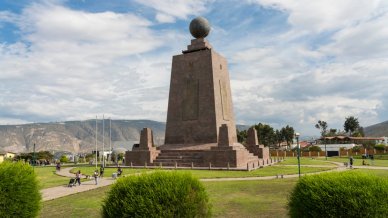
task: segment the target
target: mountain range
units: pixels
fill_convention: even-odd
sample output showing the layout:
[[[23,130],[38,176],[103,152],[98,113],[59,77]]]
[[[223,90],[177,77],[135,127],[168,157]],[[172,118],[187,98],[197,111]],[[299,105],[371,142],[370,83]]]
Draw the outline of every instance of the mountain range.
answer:
[[[82,152],[89,152],[96,149],[96,120],[88,120],[84,121],[74,121],[47,123],[38,123],[18,125],[0,125],[0,150],[15,152],[32,152],[35,146],[35,151],[57,151]],[[138,143],[140,136],[140,130],[145,127],[150,127],[153,131],[155,144],[162,144],[164,141],[165,123],[148,120],[110,120],[105,119],[103,124],[103,120],[97,120],[97,145],[99,150],[102,148],[103,140],[105,148],[112,146],[112,148],[123,148],[130,149],[134,143]]]
[[[32,152],[35,146],[35,151],[55,151],[84,152],[90,152],[96,149],[96,120],[87,120],[83,121],[75,121],[44,123],[37,123],[17,125],[0,125],[0,150],[15,152]],[[102,149],[103,139],[106,149],[111,146],[114,148],[120,148],[131,149],[133,144],[139,142],[140,134],[140,130],[145,127],[152,128],[154,135],[154,140],[156,145],[160,145],[164,143],[165,123],[149,120],[110,120],[105,119],[103,124],[103,120],[97,120],[97,142],[98,150]],[[369,126],[364,128],[365,135],[375,137],[388,136],[388,120],[381,123]],[[242,125],[237,125],[237,129],[242,130],[248,129],[250,126]]]
[[[387,121],[380,123],[369,126],[364,128],[364,132],[366,136],[375,137],[377,137],[388,136],[388,121]]]

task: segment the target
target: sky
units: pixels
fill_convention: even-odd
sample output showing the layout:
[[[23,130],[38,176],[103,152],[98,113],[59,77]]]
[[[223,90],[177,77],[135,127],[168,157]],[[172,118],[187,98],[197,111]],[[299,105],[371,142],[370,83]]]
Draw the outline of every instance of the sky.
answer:
[[[378,0],[323,0],[319,1],[303,0],[163,0],[0,0],[0,124],[16,124],[36,122],[49,122],[92,119],[103,116],[115,119],[148,119],[166,122],[166,118],[172,56],[181,54],[192,38],[188,29],[190,21],[199,15],[208,19],[212,27],[207,39],[216,51],[228,59],[236,124],[250,125],[262,122],[277,128],[290,125],[302,135],[319,135],[319,130],[314,127],[318,120],[325,120],[330,128],[342,129],[346,116],[357,116],[361,126],[367,126],[388,120],[388,1]]]

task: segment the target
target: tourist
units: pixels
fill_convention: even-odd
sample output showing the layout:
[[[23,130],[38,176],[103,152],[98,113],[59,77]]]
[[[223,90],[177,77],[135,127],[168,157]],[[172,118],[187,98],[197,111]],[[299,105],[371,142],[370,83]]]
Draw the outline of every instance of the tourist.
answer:
[[[81,177],[81,173],[80,170],[76,173],[76,184],[78,181],[79,187],[81,184],[81,180],[80,182]]]
[[[122,174],[122,170],[120,166],[119,166],[117,171],[117,175],[120,176]]]
[[[101,165],[100,170],[100,177],[102,178],[104,173],[104,169]]]
[[[98,185],[98,179],[99,173],[98,175],[98,170],[96,169],[93,175],[95,179],[95,185]]]
[[[353,165],[353,158],[352,155],[349,159],[350,167],[351,169]]]

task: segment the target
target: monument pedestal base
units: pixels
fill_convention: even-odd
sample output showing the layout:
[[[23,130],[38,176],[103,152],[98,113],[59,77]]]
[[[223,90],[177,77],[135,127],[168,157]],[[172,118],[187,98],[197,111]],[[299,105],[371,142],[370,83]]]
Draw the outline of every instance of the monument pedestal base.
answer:
[[[246,145],[245,148],[251,153],[252,153],[259,158],[262,159],[266,160],[270,158],[269,155],[269,148],[262,145]]]
[[[137,150],[127,151],[125,155],[126,165],[129,166],[132,164],[132,165],[137,166],[142,166],[146,164],[149,165],[151,165],[159,154],[161,152],[155,149],[157,148],[152,148],[154,149],[146,150]]]
[[[210,165],[216,167],[226,167],[237,168],[246,167],[248,163],[253,162],[258,162],[258,158],[254,156],[245,149],[243,145],[236,143],[232,146],[221,146],[213,147],[208,151],[206,153],[204,157],[204,161]]]

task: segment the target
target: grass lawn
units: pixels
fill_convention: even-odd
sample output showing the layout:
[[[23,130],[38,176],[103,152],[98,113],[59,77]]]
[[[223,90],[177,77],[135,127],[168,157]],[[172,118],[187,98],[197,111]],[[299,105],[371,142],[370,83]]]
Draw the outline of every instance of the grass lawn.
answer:
[[[287,208],[286,210],[287,195],[296,183],[297,179],[277,179],[279,180],[253,181],[239,181],[217,182],[204,182],[213,206],[213,213],[214,217],[287,217]],[[44,202],[40,217],[101,217],[100,210],[102,201],[110,187],[101,188]]]
[[[328,162],[323,159],[310,158],[302,157],[300,160],[300,164],[303,165],[322,165],[335,166],[335,164]],[[283,161],[276,164],[278,165],[297,165],[298,163],[297,157],[288,157]]]
[[[106,192],[110,189],[110,186],[106,186],[101,188],[68,196],[44,202],[41,210],[40,217],[45,218],[56,217],[72,217],[76,218],[81,217],[101,217],[100,212],[101,204]]]
[[[76,173],[79,170],[81,170],[81,173],[85,175],[93,175],[94,172],[96,168],[94,167],[96,166],[81,166],[83,167],[78,167],[71,170],[72,173]],[[125,175],[139,173],[152,170],[153,169],[142,169],[126,168],[122,168],[123,171],[122,174]],[[117,173],[117,168],[105,168],[104,171],[104,177],[111,177],[113,173]],[[98,170],[100,169],[99,167]]]
[[[298,178],[282,179],[248,181],[233,181],[211,182],[203,182],[209,195],[213,208],[213,217],[220,217],[288,217],[286,204],[288,195],[297,182]],[[109,186],[64,197],[45,202],[43,204],[40,217],[101,217],[100,210],[102,201],[110,187]],[[353,170],[377,175],[388,179],[388,170],[353,169]]]
[[[288,194],[292,189],[298,180],[294,178],[292,179],[283,179],[259,181],[239,181],[217,182],[205,182],[204,184],[209,194],[213,207],[213,216],[218,217],[287,217],[287,206],[286,208]]]
[[[365,159],[365,162],[370,166],[377,166],[388,167],[388,160],[376,160],[372,161],[369,159]],[[340,162],[342,163],[349,162],[349,158],[347,157],[328,157],[328,161]],[[363,159],[354,159],[353,164],[353,165],[358,166],[362,166]]]
[[[238,171],[216,170],[191,170],[177,169],[178,171],[187,172],[191,173],[198,178],[225,178],[248,177],[275,176],[278,174],[288,175],[291,174],[297,174],[298,170],[296,166],[270,166],[262,168],[256,170],[248,171]],[[329,170],[334,168],[328,164],[328,167],[301,167],[301,173],[309,173]],[[165,170],[163,169],[141,169],[123,168],[123,174],[125,175],[144,172],[146,171],[159,170]],[[71,171],[75,173],[77,170],[81,170],[82,174],[91,175],[95,169],[95,167],[79,167],[81,168],[76,168]],[[105,177],[109,177],[112,173],[118,170],[115,168],[106,168],[104,173]]]
[[[297,174],[298,170],[296,166],[283,166],[272,166],[266,167],[251,171],[233,171],[211,170],[213,171],[205,170],[178,170],[192,173],[195,176],[199,178],[225,178],[248,177],[275,176],[278,174],[288,175],[291,174]],[[68,177],[59,176],[55,174],[55,167],[47,166],[45,167],[35,167],[35,171],[40,182],[42,190],[43,189],[63,185],[68,183],[69,179]],[[305,167],[301,166],[301,173],[309,173],[328,170],[332,169],[330,166],[326,167]],[[74,173],[79,170],[86,175],[92,175],[96,167],[90,166],[83,166],[81,167],[75,168],[71,171]],[[137,169],[123,168],[123,174],[125,175],[145,172],[154,170],[156,169]],[[106,168],[104,173],[105,177],[111,177],[112,173],[117,172],[117,168]],[[63,171],[66,168],[62,168]]]
[[[37,166],[33,168],[36,174],[41,186],[40,188],[43,189],[57,186],[65,184],[67,184],[70,178],[59,176],[55,174],[56,168],[51,166]]]
[[[352,169],[358,172],[362,172],[364,173],[377,175],[377,176],[388,179],[388,170],[379,170],[363,169]]]
[[[190,172],[195,176],[199,178],[226,178],[249,177],[256,177],[271,176],[275,176],[278,174],[288,175],[293,174],[297,174],[298,170],[297,166],[270,166],[251,171],[228,171],[220,170],[216,171],[216,170],[211,171],[205,170],[180,170],[183,171]],[[305,167],[301,166],[301,173],[309,173],[329,170],[334,168],[330,167]]]

